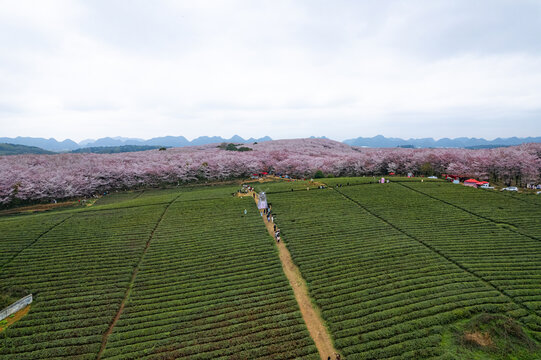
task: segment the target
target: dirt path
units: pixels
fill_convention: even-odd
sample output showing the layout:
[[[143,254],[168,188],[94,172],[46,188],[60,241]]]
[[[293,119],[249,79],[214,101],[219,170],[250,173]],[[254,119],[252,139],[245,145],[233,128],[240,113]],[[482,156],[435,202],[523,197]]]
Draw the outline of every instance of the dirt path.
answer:
[[[279,252],[279,257],[281,261],[284,272],[293,290],[303,318],[310,334],[315,343],[322,360],[327,360],[329,356],[333,359],[338,352],[334,347],[330,336],[322,318],[321,318],[319,309],[313,304],[309,295],[307,285],[298,268],[294,263],[288,250],[282,240],[277,245]],[[274,225],[273,221],[268,221],[264,214],[262,218],[268,231],[272,238],[275,238]],[[250,192],[246,194],[240,194],[237,196],[249,196],[253,198],[257,205],[258,196],[253,196],[254,192]]]
[[[29,305],[24,308],[13,314],[15,316],[9,316],[5,319],[6,323],[4,324],[0,324],[0,332],[4,331],[6,328],[20,319],[28,313],[31,307],[31,305]]]
[[[69,207],[74,207],[77,205],[77,201],[68,201],[64,202],[45,204],[39,204],[19,207],[3,210],[0,211],[0,216],[5,215],[12,215],[26,213],[34,213],[47,211],[60,208]]]

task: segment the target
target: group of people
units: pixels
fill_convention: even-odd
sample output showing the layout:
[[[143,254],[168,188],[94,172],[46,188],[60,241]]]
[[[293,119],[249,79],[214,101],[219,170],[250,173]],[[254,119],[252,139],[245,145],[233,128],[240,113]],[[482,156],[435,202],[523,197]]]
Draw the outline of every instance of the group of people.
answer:
[[[267,205],[266,206],[266,207],[259,211],[261,216],[266,216],[267,222],[273,224],[274,237],[277,242],[279,243],[281,239],[280,236],[280,231],[274,223],[275,216],[272,213],[272,204],[270,203],[267,204],[266,201],[263,206]],[[241,189],[237,192],[242,193],[248,193],[252,191],[253,195],[254,199],[256,196],[255,192],[253,188],[247,185],[243,185]],[[247,209],[244,209],[244,214],[246,217],[247,213]]]
[[[254,188],[248,185],[244,184],[243,184],[241,188],[238,192],[239,193],[246,194],[252,191],[254,191]]]
[[[276,224],[274,224],[274,230],[275,238],[278,244],[280,241],[280,229],[277,228]]]
[[[335,353],[335,359],[337,360],[341,360],[341,355],[337,353]],[[329,357],[328,355],[328,360],[332,360],[330,355]]]
[[[261,216],[265,215],[268,222],[272,224],[273,224],[273,228],[275,240],[279,243],[280,241],[280,229],[278,229],[276,224],[274,224],[274,221],[275,217],[272,213],[271,208],[272,210],[272,204],[268,202],[268,206],[261,211]]]

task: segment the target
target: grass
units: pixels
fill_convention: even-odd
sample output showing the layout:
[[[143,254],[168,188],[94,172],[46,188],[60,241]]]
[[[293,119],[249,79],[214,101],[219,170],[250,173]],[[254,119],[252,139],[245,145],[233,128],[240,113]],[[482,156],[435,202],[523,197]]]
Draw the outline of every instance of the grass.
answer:
[[[444,351],[444,357],[448,359],[464,360],[469,359],[483,359],[506,360],[520,359],[523,360],[533,360],[541,358],[541,348],[537,342],[530,337],[524,329],[522,325],[512,318],[503,315],[495,314],[480,314],[470,319],[464,320],[451,325],[446,330],[441,344]]]

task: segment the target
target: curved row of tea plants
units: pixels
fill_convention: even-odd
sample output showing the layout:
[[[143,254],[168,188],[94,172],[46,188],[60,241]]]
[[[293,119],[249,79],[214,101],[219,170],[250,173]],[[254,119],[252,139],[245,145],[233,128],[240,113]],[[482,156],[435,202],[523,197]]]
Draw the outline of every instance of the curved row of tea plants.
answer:
[[[420,243],[364,210],[332,189],[328,190],[277,194],[270,196],[279,226],[294,260],[308,284],[310,294],[319,307],[335,341],[335,346],[349,359],[426,358],[443,354],[441,343],[445,325],[471,316],[478,313],[505,313],[514,317],[524,316],[527,312],[488,284]],[[375,185],[348,187],[362,193],[366,198],[378,202],[380,198],[371,196],[370,188],[386,186]]]
[[[463,267],[513,299],[513,301],[528,311],[521,320],[531,329],[536,337],[541,340],[541,242],[501,226],[495,223],[397,184],[385,184],[385,186],[373,186],[369,191],[351,188],[340,190],[345,194],[409,235],[423,242],[447,258]],[[489,200],[495,195],[484,191],[479,191],[471,197],[463,196],[461,206],[472,208],[483,202],[484,195]],[[471,193],[469,189],[462,188],[454,189],[452,184],[444,184],[441,193],[448,189],[456,194],[461,190]],[[515,221],[521,226],[528,226],[517,221],[525,216],[517,208]],[[417,188],[423,190],[437,187],[431,184],[417,184]],[[530,226],[526,228],[540,235],[541,227]],[[532,215],[529,221],[534,224],[539,221]],[[530,215],[535,214],[535,207],[530,205]],[[486,209],[491,205],[480,205]]]
[[[26,248],[30,246],[42,236],[68,218],[71,214],[61,213],[59,214],[43,214],[35,215],[13,216],[0,218],[0,269]]]
[[[382,175],[377,176],[373,176],[351,177],[343,177],[331,178],[317,179],[321,182],[326,184],[330,186],[349,186],[371,184],[377,184],[383,176],[384,180],[388,180],[391,182],[405,182],[409,183],[420,182],[440,182],[443,180],[436,179],[432,179],[416,177],[392,176]]]
[[[317,351],[302,319],[292,291],[284,274],[275,248],[264,227],[251,199],[230,197],[219,199],[179,201],[171,206],[156,231],[150,247],[141,265],[131,294],[108,342],[103,359],[153,359],[176,358],[199,359],[319,359]],[[244,208],[249,210],[245,217]]]
[[[115,315],[122,300],[134,268],[151,233],[165,207],[165,205],[125,209],[118,209],[96,212],[72,212],[72,216],[40,237],[32,246],[27,247],[0,270],[0,293],[10,293],[14,291],[34,294],[34,300],[31,310],[27,315],[0,334],[0,359],[41,359],[73,357],[79,359],[94,359],[100,347],[102,336]],[[0,232],[3,247],[17,247],[17,241],[12,240],[13,235],[24,231],[12,232],[11,223],[18,220],[0,221]],[[57,214],[30,215],[19,218],[21,230],[25,225],[32,229],[33,223],[50,217],[50,222],[71,212],[62,212]]]
[[[237,186],[216,186],[143,191],[136,195],[112,194],[107,200],[90,208],[0,219],[0,237],[8,255],[16,251],[14,257],[0,271],[0,294],[34,293],[34,302],[29,314],[0,334],[0,359],[60,358],[95,359],[105,334],[119,309],[138,263],[134,286],[120,319],[109,337],[103,358],[166,358],[215,359],[223,357],[230,359],[291,359],[295,358],[318,359],[317,351],[307,331],[288,283],[282,271],[275,247],[265,230],[250,198],[241,199],[231,196]],[[140,263],[146,243],[150,239],[150,246]],[[245,208],[250,209],[246,217],[243,213]]]
[[[526,235],[535,237],[541,241],[541,196],[529,194],[507,194],[502,192],[491,190],[477,189],[469,187],[458,186],[445,183],[440,183],[422,184],[419,183],[415,184],[402,184],[407,187],[456,206],[472,213],[489,219],[504,226],[511,225],[510,229],[514,229]]]

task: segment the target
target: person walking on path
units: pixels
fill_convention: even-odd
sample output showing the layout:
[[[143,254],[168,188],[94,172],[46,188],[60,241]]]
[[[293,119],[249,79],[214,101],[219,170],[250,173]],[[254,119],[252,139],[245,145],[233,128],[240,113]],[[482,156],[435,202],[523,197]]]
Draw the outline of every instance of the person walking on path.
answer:
[[[247,215],[247,209],[244,209],[244,215]]]

